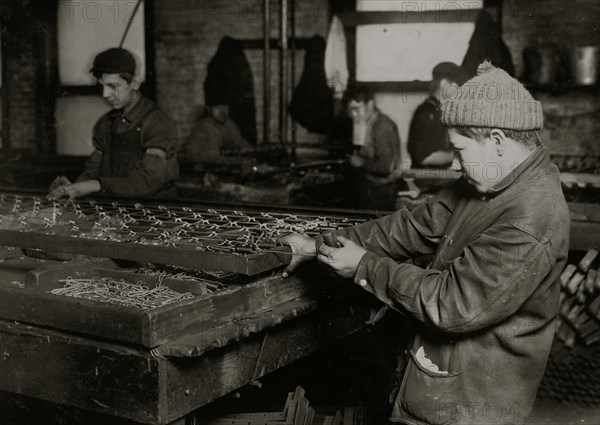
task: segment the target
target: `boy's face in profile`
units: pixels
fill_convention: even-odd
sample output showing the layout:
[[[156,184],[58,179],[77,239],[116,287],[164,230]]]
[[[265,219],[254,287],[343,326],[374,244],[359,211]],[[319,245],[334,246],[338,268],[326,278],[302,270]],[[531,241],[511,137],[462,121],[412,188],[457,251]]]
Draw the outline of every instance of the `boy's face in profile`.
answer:
[[[118,74],[109,74],[103,73],[97,82],[102,86],[103,94],[102,93],[103,98],[112,109],[122,109],[129,105],[134,99],[133,93],[139,88],[139,84],[136,79],[133,79],[131,83],[128,82]]]
[[[213,105],[215,106],[210,106],[208,109],[210,114],[213,119],[220,123],[223,123],[228,119],[229,115],[229,106],[227,105]]]
[[[438,84],[438,98],[441,100],[450,100],[456,98],[458,94],[459,84],[443,77]]]
[[[352,99],[348,104],[347,110],[349,115],[355,123],[359,123],[367,121],[374,109],[374,103],[372,99],[367,102],[359,101]]]
[[[449,132],[450,141],[454,151],[454,159],[452,165],[453,170],[461,172],[469,184],[475,187],[478,192],[483,193],[489,192],[490,190],[497,181],[497,175],[488,175],[490,171],[496,171],[495,167],[488,167],[499,162],[498,154],[492,139],[490,138],[480,141],[463,136],[451,128]]]

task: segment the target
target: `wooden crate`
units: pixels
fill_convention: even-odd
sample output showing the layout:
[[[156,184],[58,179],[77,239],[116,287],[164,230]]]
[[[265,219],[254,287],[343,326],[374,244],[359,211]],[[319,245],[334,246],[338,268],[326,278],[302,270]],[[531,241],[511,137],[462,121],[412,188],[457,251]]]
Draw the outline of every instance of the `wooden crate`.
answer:
[[[363,327],[367,311],[341,303],[331,308],[303,315],[296,320],[287,320],[267,331],[254,334],[220,349],[214,349],[199,356],[184,358],[174,358],[155,354],[148,349],[31,326],[0,319],[0,351],[3,355],[0,371],[0,390],[152,425],[166,425],[207,404],[263,376]],[[279,305],[273,315],[278,316],[298,308],[299,300]],[[196,336],[196,342],[214,346],[211,339],[221,337],[215,333],[209,336],[200,332]],[[240,322],[244,326],[252,329],[254,320],[263,320],[261,316]],[[186,345],[177,340],[164,345]],[[175,347],[171,352],[182,350]]]
[[[179,281],[175,279],[163,279],[162,284],[180,292],[193,292],[194,298],[146,311],[135,308],[52,294],[50,290],[62,287],[58,280],[71,276],[107,276],[133,283],[139,281],[148,286],[154,286],[159,282],[156,277],[133,273],[129,270],[119,269],[109,260],[51,264],[27,272],[23,287],[5,282],[0,285],[0,318],[115,340],[151,348],[163,344],[186,334],[201,331],[262,312],[281,304],[309,294],[309,287],[298,278],[293,276],[283,281],[279,274],[259,279],[246,285],[233,285],[209,294],[202,282]]]

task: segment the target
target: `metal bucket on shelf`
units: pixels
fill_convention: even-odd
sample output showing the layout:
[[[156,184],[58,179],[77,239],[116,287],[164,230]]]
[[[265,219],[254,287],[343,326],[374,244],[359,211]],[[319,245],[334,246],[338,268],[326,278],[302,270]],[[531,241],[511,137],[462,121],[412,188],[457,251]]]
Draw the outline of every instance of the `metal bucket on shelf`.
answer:
[[[524,49],[523,54],[525,69],[525,79],[531,83],[545,85],[550,85],[555,83],[559,59],[557,49],[553,46],[547,46],[533,47],[531,46]]]
[[[597,82],[600,47],[596,46],[577,46],[570,49],[570,60],[572,76],[575,84],[582,85],[593,85]]]

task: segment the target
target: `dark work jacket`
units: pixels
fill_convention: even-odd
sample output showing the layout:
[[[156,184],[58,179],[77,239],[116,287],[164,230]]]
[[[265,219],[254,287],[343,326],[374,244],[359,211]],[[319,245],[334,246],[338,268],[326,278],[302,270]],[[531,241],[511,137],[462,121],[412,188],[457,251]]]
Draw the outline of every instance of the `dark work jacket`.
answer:
[[[567,259],[570,217],[562,191],[557,167],[552,164],[545,148],[539,147],[487,195],[478,194],[461,178],[439,194],[410,212],[404,208],[392,215],[335,233],[348,237],[367,249],[358,266],[355,281],[387,304],[415,320],[415,336],[407,351],[407,364],[390,420],[407,424],[522,424],[532,408],[550,351],[558,312],[560,287],[558,279]],[[410,264],[398,262],[415,256],[435,254],[433,261],[426,269]],[[436,368],[417,358],[420,347]]]
[[[176,153],[177,142],[175,128],[170,118],[150,100],[142,95],[136,105],[124,115],[121,110],[112,110],[102,116],[94,126],[93,137],[94,152],[88,160],[83,172],[76,181],[99,180],[103,192],[120,195],[137,196],[163,196],[174,195],[174,183],[179,174]],[[144,152],[150,148],[162,149],[166,154],[166,158]]]
[[[329,131],[334,119],[334,108],[332,91],[328,86],[325,71],[325,55],[326,43],[324,38],[320,36],[313,36],[309,42],[305,55],[304,69],[298,85],[294,90],[289,108],[291,117],[297,122],[311,132],[325,134]]]
[[[401,163],[400,144],[400,139],[397,127],[393,120],[386,115],[377,110],[376,115],[372,124],[368,130],[367,143],[359,149],[358,155],[364,159],[364,165],[361,170],[363,175],[366,179],[375,183],[387,183],[400,177],[397,172]]]
[[[471,76],[476,76],[478,65],[487,59],[495,66],[504,69],[510,76],[514,75],[514,67],[510,51],[502,38],[500,28],[494,21],[489,12],[483,10],[479,12],[474,32],[470,40],[468,49],[461,65],[464,70]]]
[[[416,110],[413,116],[411,123],[408,142],[408,150],[412,160],[412,167],[419,167],[423,166],[422,161],[436,151],[452,150],[449,141],[448,130],[441,122],[440,101],[436,98],[430,95]]]

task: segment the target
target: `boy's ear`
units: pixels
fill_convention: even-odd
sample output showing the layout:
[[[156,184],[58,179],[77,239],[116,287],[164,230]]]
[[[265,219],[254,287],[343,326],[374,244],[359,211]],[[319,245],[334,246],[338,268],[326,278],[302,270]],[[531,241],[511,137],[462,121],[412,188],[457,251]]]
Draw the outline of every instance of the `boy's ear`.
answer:
[[[490,139],[494,144],[498,155],[501,156],[503,155],[506,149],[507,138],[504,132],[500,129],[492,129],[490,133]]]
[[[141,82],[139,78],[135,76],[130,84],[131,85],[133,89],[137,90],[140,88]]]

